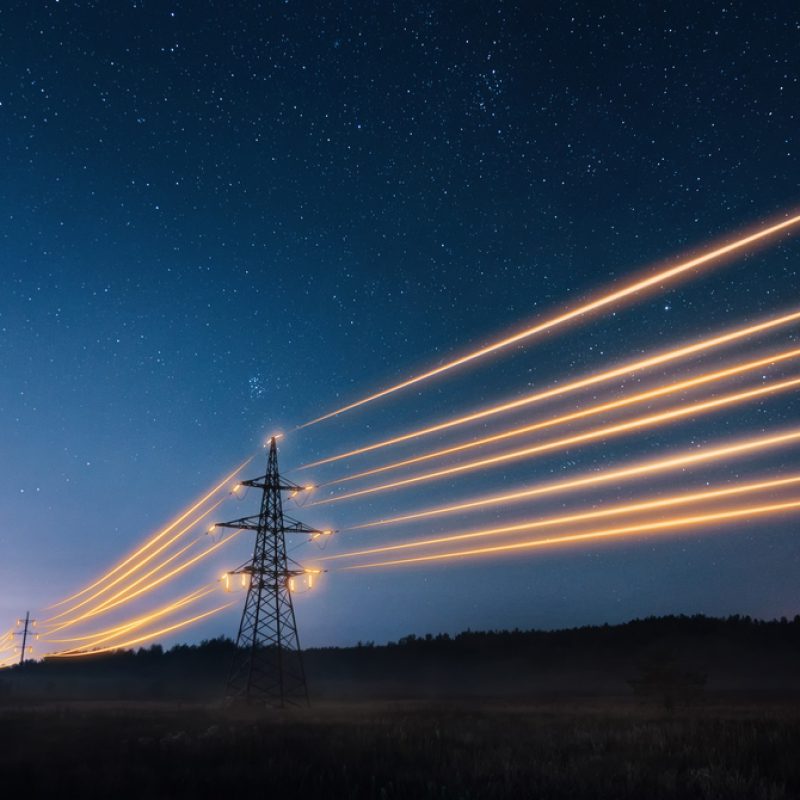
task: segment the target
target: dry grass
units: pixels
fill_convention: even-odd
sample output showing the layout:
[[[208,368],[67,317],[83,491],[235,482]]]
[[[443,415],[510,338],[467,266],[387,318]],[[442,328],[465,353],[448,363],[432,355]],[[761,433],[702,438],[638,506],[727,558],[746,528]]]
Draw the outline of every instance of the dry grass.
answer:
[[[237,713],[201,706],[77,704],[0,710],[0,770],[5,791],[26,785],[25,797],[65,796],[133,798],[238,797],[247,792],[260,797],[435,798],[710,798],[775,800],[800,796],[800,715],[792,704],[709,706],[668,715],[630,703],[578,699],[516,707],[510,705],[434,704],[332,705],[291,713]]]

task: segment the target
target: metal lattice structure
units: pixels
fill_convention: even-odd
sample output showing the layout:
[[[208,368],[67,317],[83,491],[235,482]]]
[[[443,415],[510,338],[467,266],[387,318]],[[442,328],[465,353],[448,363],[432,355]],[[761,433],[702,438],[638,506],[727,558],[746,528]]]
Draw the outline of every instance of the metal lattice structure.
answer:
[[[32,635],[29,629],[36,624],[36,620],[30,619],[30,612],[28,611],[23,622],[22,620],[18,620],[18,626],[22,624],[22,630],[13,635],[22,636],[22,640],[19,665],[25,661],[26,647],[29,652],[32,648],[27,643],[29,636]]]
[[[309,705],[309,699],[292,598],[293,583],[297,577],[309,573],[287,555],[286,534],[301,534],[315,537],[330,533],[310,528],[283,514],[282,492],[290,492],[293,496],[305,488],[280,478],[278,467],[276,440],[273,436],[270,442],[266,476],[244,481],[241,485],[263,489],[259,515],[216,524],[220,527],[254,530],[256,534],[252,560],[231,573],[245,576],[247,592],[237,637],[235,658],[228,678],[227,697],[230,702],[264,703],[280,709],[290,705]]]

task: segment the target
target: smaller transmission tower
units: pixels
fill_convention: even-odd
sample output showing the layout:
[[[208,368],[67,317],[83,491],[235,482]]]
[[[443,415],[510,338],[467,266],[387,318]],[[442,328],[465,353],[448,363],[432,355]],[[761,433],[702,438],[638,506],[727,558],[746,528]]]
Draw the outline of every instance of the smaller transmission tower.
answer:
[[[13,635],[22,636],[22,641],[20,657],[20,664],[24,663],[30,628],[36,625],[36,620],[31,620],[29,610],[26,614],[24,621],[18,619],[17,626],[22,625],[22,630],[14,633]]]
[[[241,485],[262,489],[260,514],[218,524],[214,527],[254,530],[256,535],[252,560],[231,573],[242,575],[247,584],[247,592],[237,637],[234,661],[228,678],[227,695],[229,702],[265,703],[282,709],[288,705],[309,705],[309,699],[292,598],[295,580],[300,576],[310,576],[316,572],[306,570],[287,555],[286,534],[300,534],[315,538],[332,533],[311,528],[285,515],[282,506],[282,492],[290,492],[292,496],[303,491],[304,487],[281,478],[278,469],[276,440],[274,436],[270,442],[266,474],[262,477],[243,481]]]

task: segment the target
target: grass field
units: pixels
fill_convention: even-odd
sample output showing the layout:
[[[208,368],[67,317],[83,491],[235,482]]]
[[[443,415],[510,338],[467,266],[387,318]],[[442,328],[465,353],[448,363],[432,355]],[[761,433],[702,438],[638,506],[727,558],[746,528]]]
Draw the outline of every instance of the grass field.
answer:
[[[392,798],[740,798],[771,800],[800,797],[800,709],[795,701],[752,704],[718,701],[670,713],[629,700],[562,700],[520,706],[471,702],[325,705],[292,712],[233,712],[219,707],[159,704],[54,704],[6,706],[0,710],[0,782],[4,797],[25,797],[171,798],[175,797]]]

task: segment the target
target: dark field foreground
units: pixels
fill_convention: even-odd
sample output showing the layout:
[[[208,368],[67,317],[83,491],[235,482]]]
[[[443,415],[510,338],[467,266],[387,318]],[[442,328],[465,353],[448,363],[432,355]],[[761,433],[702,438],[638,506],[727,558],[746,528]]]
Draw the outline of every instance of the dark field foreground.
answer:
[[[120,704],[73,703],[0,707],[0,782],[3,797],[162,798],[184,797],[373,798],[766,798],[800,798],[800,715],[796,701],[747,703],[708,699],[703,705],[667,713],[624,698],[617,700],[481,705],[470,701],[442,704],[336,704],[288,713],[234,713],[218,707],[136,703]]]

